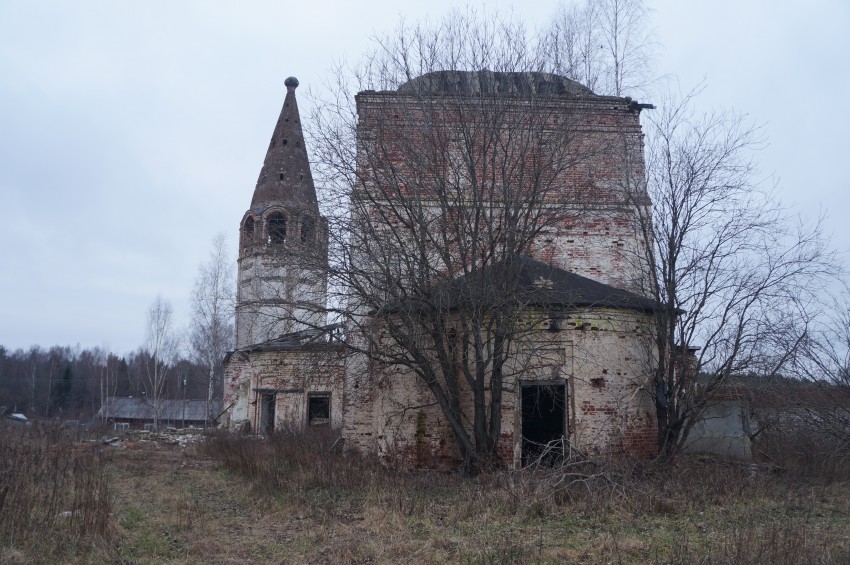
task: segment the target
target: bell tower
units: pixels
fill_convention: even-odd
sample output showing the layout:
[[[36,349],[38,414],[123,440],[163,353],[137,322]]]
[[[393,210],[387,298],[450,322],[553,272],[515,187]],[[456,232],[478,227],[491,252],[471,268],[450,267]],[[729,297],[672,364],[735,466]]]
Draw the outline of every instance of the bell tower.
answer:
[[[277,338],[283,334],[323,326],[326,318],[328,233],[327,220],[319,214],[316,194],[306,150],[295,93],[299,83],[295,76],[285,79],[286,94],[282,109],[270,141],[249,209],[245,212],[240,225],[236,318],[236,349],[242,348]]]

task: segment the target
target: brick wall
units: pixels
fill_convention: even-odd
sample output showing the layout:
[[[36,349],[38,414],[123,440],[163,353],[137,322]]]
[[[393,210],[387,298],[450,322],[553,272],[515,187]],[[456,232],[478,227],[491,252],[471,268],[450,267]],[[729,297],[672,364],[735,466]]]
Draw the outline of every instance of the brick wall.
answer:
[[[415,198],[436,222],[448,210],[437,189],[446,182],[472,183],[462,175],[486,177],[486,162],[477,164],[474,172],[460,161],[474,153],[464,151],[464,144],[501,140],[508,144],[527,144],[527,150],[501,155],[539,175],[504,177],[543,192],[547,203],[564,211],[556,224],[546,226],[531,244],[530,256],[614,287],[645,291],[646,263],[637,212],[646,212],[649,204],[643,185],[643,141],[638,114],[631,110],[627,99],[597,96],[538,98],[533,109],[525,98],[503,99],[479,111],[467,105],[388,92],[368,92],[357,95],[359,190],[368,204],[358,211],[374,220],[385,215],[393,197]],[[544,345],[557,354],[551,359],[526,360],[518,349],[515,362],[526,366],[526,370],[515,369],[515,380],[506,386],[499,451],[505,461],[518,463],[521,440],[518,380],[551,379],[553,367],[568,386],[569,438],[575,447],[590,454],[644,457],[655,453],[656,431],[651,391],[645,386],[652,368],[648,315],[629,311],[594,310],[574,313],[571,328],[556,334],[541,332],[527,348],[538,355]],[[350,359],[345,381],[346,401],[344,432],[348,444],[407,466],[456,466],[458,454],[450,428],[426,387],[411,374],[396,367],[381,367],[357,357]],[[532,136],[537,127],[549,135],[544,144]],[[555,158],[554,166],[538,166],[542,157]],[[471,397],[462,400],[469,409]]]
[[[648,457],[656,453],[656,429],[650,382],[652,360],[648,357],[647,342],[650,320],[648,314],[614,309],[592,309],[573,312],[560,322],[563,331],[549,332],[545,324],[520,340],[505,372],[501,435],[498,450],[505,463],[519,465],[521,450],[521,410],[519,404],[520,383],[563,381],[567,388],[569,440],[574,448],[591,456],[614,457]],[[344,435],[348,446],[379,454],[392,464],[408,467],[453,467],[460,463],[457,447],[450,427],[428,389],[413,373],[401,368],[365,363],[355,381],[347,380]],[[472,395],[466,388],[462,398],[463,411],[472,415]]]
[[[249,424],[251,430],[258,431],[260,415],[260,394],[275,394],[275,430],[287,427],[299,429],[307,422],[307,404],[310,394],[331,393],[331,426],[338,429],[343,427],[343,405],[344,349],[337,345],[320,344],[315,346],[236,353],[229,358],[225,365],[225,383],[224,406],[231,406],[229,425],[234,428]]]
[[[370,192],[372,211],[360,210],[374,216],[391,208],[379,200],[397,195],[434,203],[435,217],[445,213],[446,201],[440,202],[437,187],[451,184],[476,183],[481,186],[501,174],[495,181],[543,194],[545,200],[560,211],[557,225],[547,226],[532,244],[530,256],[615,287],[639,291],[645,290],[646,261],[636,211],[649,205],[643,182],[643,139],[638,114],[630,109],[628,99],[596,96],[537,98],[533,109],[523,97],[499,101],[499,108],[485,107],[481,111],[452,102],[453,97],[418,98],[393,92],[370,92],[357,95],[358,123],[358,169],[362,192]],[[486,152],[465,149],[470,142],[494,143],[504,129],[504,144],[511,147],[494,151],[488,156],[513,162],[496,172],[484,156]],[[550,132],[544,141],[535,137],[538,131]]]

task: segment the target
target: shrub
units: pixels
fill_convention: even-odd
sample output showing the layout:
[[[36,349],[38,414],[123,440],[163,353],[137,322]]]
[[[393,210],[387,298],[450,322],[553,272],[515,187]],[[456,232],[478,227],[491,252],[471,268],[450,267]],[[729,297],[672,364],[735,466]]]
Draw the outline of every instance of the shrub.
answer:
[[[339,434],[330,429],[322,428],[317,430],[309,429],[305,432],[289,430],[278,431],[266,438],[258,436],[217,431],[210,434],[201,449],[204,453],[220,460],[225,468],[251,479],[261,488],[289,491],[306,488],[325,487],[348,487],[361,486],[371,482],[376,473],[384,471],[380,465],[356,454],[343,452]]]
[[[756,457],[778,466],[792,476],[827,481],[850,481],[850,444],[847,437],[842,438],[833,433],[828,433],[809,422],[798,420],[775,421],[758,435],[754,444]]]

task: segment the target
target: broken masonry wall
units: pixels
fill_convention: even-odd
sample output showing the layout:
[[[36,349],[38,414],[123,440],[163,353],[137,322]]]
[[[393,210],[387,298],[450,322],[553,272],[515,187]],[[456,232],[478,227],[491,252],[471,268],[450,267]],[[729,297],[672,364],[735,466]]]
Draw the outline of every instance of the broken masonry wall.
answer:
[[[573,391],[571,405],[574,421],[571,439],[574,446],[585,454],[606,457],[633,457],[641,459],[654,456],[657,452],[657,426],[651,381],[655,365],[652,349],[652,315],[633,311],[608,309],[590,309],[574,315],[566,322],[574,327],[570,332],[573,342]]]
[[[535,331],[522,335],[515,345],[516,350],[505,370],[501,434],[497,448],[502,462],[519,467],[521,459],[522,425],[520,403],[522,385],[538,382],[565,385],[567,405],[565,426],[571,446],[582,454],[593,457],[650,457],[656,454],[656,426],[652,397],[647,386],[651,374],[652,360],[647,354],[647,341],[651,320],[648,314],[617,309],[587,309],[573,312],[559,320],[562,331],[548,331],[548,321],[541,323]],[[407,468],[453,468],[461,463],[452,430],[430,391],[413,372],[401,367],[367,363],[368,372],[358,372],[356,407],[351,404],[352,397],[348,395],[343,435],[348,446],[378,455],[389,464]],[[471,389],[464,387],[461,396],[462,409],[471,416],[473,405]],[[345,389],[350,393],[352,383],[349,377]]]
[[[639,118],[628,99],[596,96],[545,98],[534,101],[547,106],[547,128],[566,128],[572,136],[569,149],[573,163],[556,178],[555,204],[569,211],[559,225],[548,226],[532,241],[531,257],[614,287],[645,293],[648,267],[640,237],[639,212],[645,214],[650,204],[644,187],[643,140]],[[498,451],[504,460],[518,464],[521,435],[517,396],[521,380],[553,380],[553,370],[567,383],[569,435],[575,446],[591,455],[649,456],[655,453],[656,427],[652,397],[644,386],[652,367],[648,315],[631,311],[589,310],[579,325],[552,336],[543,334],[527,349],[538,354],[544,346],[554,350],[534,360],[517,361],[515,381],[506,386]],[[456,466],[458,454],[450,428],[430,392],[412,373],[374,363],[364,355],[351,356],[345,375],[346,403],[343,433],[348,445],[406,466]],[[413,190],[425,209],[432,198],[435,219],[443,212],[436,193],[428,195],[428,170],[408,176],[416,185],[405,186],[404,173],[410,154],[435,141],[447,150],[437,159],[457,159],[463,151],[454,146],[464,137],[448,113],[426,122],[424,109],[429,101],[393,92],[364,92],[357,95],[359,191],[377,191],[382,167],[388,164],[392,175],[402,172],[399,194]],[[518,96],[503,106],[518,115],[531,107]],[[373,218],[382,217],[380,202],[362,212]],[[462,401],[468,409],[472,394],[468,390]],[[439,161],[433,169],[439,175]]]
[[[326,321],[327,269],[304,254],[284,249],[273,249],[271,245],[258,245],[250,250],[242,249],[239,260],[239,276],[236,315],[236,349],[246,348],[292,332],[325,326]]]
[[[251,378],[252,373],[250,355],[246,353],[237,351],[231,354],[224,362],[223,413],[219,426],[229,429],[240,430],[250,426],[249,409]]]
[[[307,419],[311,396],[318,397],[328,395],[330,399],[330,417],[328,422],[313,422],[320,425],[328,424],[332,429],[341,429],[343,419],[344,348],[335,344],[317,344],[298,348],[276,349],[233,354],[226,366],[225,406],[233,405],[228,426],[235,429],[247,424],[253,432],[261,432],[262,406],[262,395],[274,395],[274,430],[286,429],[301,430],[310,424]]]
[[[535,238],[529,254],[534,258],[614,287],[645,293],[648,268],[641,236],[638,209],[645,214],[650,204],[644,183],[643,138],[638,113],[634,111],[628,99],[598,96],[538,97],[533,110],[528,101],[520,97],[502,103],[504,113],[540,112],[550,129],[568,131],[565,151],[569,164],[550,181],[555,187],[546,197],[567,211],[559,225],[548,226]],[[380,194],[375,188],[383,176],[400,185],[393,190],[406,191],[426,205],[429,198],[437,202],[436,181],[433,195],[427,191],[428,170],[407,172],[415,187],[405,187],[405,169],[415,165],[408,164],[409,152],[421,152],[420,146],[438,143],[447,155],[433,158],[451,162],[453,151],[460,152],[455,160],[463,158],[463,148],[452,150],[453,145],[462,145],[478,123],[468,115],[464,118],[463,131],[446,114],[439,120],[424,120],[426,112],[440,113],[429,106],[427,96],[421,99],[393,92],[364,92],[357,95],[359,190]],[[427,169],[440,169],[441,161],[423,165]],[[442,106],[451,107],[453,103],[449,95]],[[485,171],[477,171],[478,178],[489,178]],[[506,124],[522,122],[508,116]]]

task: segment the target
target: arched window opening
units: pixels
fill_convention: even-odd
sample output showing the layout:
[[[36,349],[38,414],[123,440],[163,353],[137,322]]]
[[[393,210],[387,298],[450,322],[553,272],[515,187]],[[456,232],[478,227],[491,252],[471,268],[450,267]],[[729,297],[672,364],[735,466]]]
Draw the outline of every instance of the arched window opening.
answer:
[[[315,223],[314,218],[307,217],[302,221],[301,230],[301,243],[308,243],[314,239]]]
[[[249,216],[244,222],[243,231],[243,246],[247,246],[253,243],[254,239],[254,218]]]
[[[286,236],[286,219],[284,215],[280,213],[275,213],[270,216],[268,220],[268,244],[281,244],[285,242]]]

